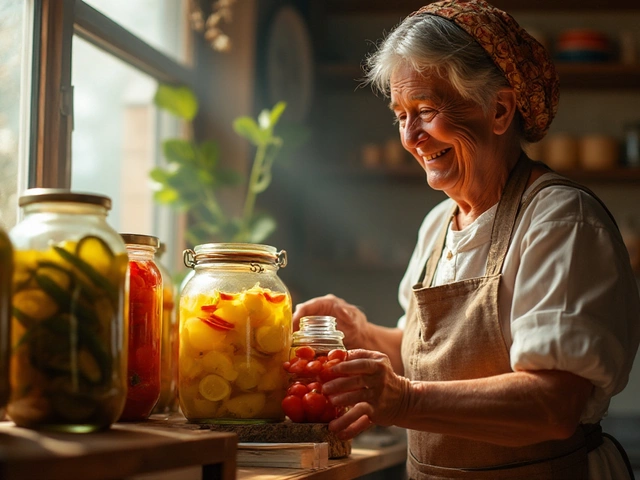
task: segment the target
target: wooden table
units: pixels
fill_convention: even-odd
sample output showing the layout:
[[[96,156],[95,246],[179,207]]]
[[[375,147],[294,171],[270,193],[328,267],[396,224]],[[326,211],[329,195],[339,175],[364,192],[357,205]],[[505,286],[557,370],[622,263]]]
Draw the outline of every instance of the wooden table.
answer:
[[[343,459],[329,460],[329,467],[324,469],[308,470],[281,468],[253,467],[237,467],[237,480],[295,480],[303,479],[314,480],[348,480],[391,467],[397,466],[403,470],[406,459],[407,445],[403,441],[392,446],[376,448],[353,448],[350,456]]]
[[[189,467],[197,469],[197,478],[229,480],[236,478],[236,462],[237,436],[232,433],[213,432],[209,430],[181,430],[157,424],[115,424],[109,431],[85,434],[44,433],[16,427],[12,422],[0,422],[0,480],[103,480],[120,479],[155,472],[177,471]]]

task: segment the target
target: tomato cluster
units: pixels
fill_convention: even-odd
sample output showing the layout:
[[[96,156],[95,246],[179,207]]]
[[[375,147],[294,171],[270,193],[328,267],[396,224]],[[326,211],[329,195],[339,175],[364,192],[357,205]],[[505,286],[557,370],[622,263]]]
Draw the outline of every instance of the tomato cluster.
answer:
[[[338,377],[331,369],[335,365],[347,359],[347,354],[345,350],[335,349],[325,354],[317,353],[311,346],[302,346],[295,349],[295,355],[290,361],[284,362],[283,367],[290,375],[291,383],[282,402],[283,412],[295,423],[327,423],[344,413],[344,409],[334,407],[322,392],[322,385],[326,382]]]

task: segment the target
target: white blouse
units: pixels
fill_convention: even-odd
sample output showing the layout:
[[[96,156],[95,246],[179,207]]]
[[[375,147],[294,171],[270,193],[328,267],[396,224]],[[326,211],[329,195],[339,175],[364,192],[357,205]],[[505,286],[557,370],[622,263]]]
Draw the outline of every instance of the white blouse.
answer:
[[[499,296],[500,321],[506,345],[510,352],[511,367],[514,371],[548,369],[568,371],[591,381],[595,387],[581,415],[582,423],[596,423],[606,414],[611,397],[625,388],[640,339],[640,299],[626,249],[619,236],[612,233],[616,227],[599,203],[589,194],[571,187],[551,186],[539,192],[524,213],[515,230],[504,264]],[[448,230],[445,248],[438,264],[433,284],[438,285],[484,276],[492,225],[498,205],[494,206],[461,231]],[[406,312],[412,294],[412,287],[418,280],[438,235],[454,204],[448,198],[433,209],[425,218],[420,228],[418,241],[399,289],[399,303]],[[598,454],[613,446],[606,444],[589,455],[590,465]],[[554,174],[545,174],[529,187],[525,195],[539,183]],[[398,320],[398,327],[403,328],[406,320],[404,315]]]

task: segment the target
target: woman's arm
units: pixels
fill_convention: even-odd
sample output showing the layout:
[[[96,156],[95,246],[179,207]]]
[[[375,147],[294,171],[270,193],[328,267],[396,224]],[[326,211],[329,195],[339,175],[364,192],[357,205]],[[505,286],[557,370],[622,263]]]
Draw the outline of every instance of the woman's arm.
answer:
[[[349,360],[334,367],[334,372],[349,375],[323,384],[323,392],[328,395],[334,405],[354,405],[343,416],[331,422],[330,428],[344,438],[351,438],[369,426],[371,421],[383,425],[395,425],[416,430],[435,432],[508,446],[522,446],[549,440],[566,438],[572,435],[579,423],[580,415],[592,389],[591,382],[573,374],[557,370],[517,372],[479,379],[437,382],[412,382],[393,373],[389,359],[379,353],[358,350],[350,352]]]

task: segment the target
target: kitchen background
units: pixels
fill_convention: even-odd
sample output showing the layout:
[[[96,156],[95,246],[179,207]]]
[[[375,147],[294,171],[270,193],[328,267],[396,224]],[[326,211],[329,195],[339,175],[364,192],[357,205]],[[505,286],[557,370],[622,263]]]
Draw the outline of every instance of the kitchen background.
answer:
[[[236,0],[233,21],[224,27],[233,42],[230,52],[215,52],[197,42],[190,46],[187,22],[177,22],[189,2],[174,0],[85,0],[89,4],[175,60],[195,65],[203,109],[195,136],[218,138],[224,162],[239,164],[253,155],[248,145],[236,136],[230,124],[239,115],[254,114],[282,99],[288,100],[287,120],[306,127],[311,138],[290,162],[276,165],[273,184],[258,200],[259,206],[278,217],[278,230],[266,242],[289,251],[289,266],[280,272],[297,302],[330,292],[362,307],[372,322],[393,327],[401,313],[397,300],[397,287],[416,239],[418,227],[425,214],[445,196],[429,188],[419,167],[400,147],[386,100],[359,86],[360,63],[378,39],[423,2],[409,0]],[[509,12],[565,61],[557,63],[561,79],[561,106],[545,143],[530,150],[531,157],[546,161],[594,190],[608,205],[629,241],[640,238],[640,167],[637,138],[640,122],[640,3],[636,0],[497,0],[493,3]],[[117,201],[109,219],[120,230],[160,235],[171,247],[164,261],[176,272],[181,274],[182,225],[169,211],[155,207],[145,181],[151,168],[161,156],[157,140],[178,134],[180,126],[154,111],[152,100],[157,81],[94,46],[78,31],[73,40],[74,125],[71,172],[72,188],[106,193]],[[30,38],[20,33],[24,12],[22,0],[0,0],[0,222],[9,227],[15,223],[16,192],[30,174],[14,160],[29,148],[29,141],[17,134],[29,127],[15,99],[24,98],[31,72],[24,61]],[[628,388],[613,399],[607,422],[640,463],[640,362],[638,358]],[[578,28],[582,34],[565,35]],[[183,54],[192,46],[194,56]]]
[[[397,287],[416,240],[417,230],[425,214],[445,196],[429,188],[419,167],[400,145],[385,98],[376,97],[368,87],[360,88],[361,63],[374,44],[406,14],[421,5],[417,2],[390,2],[326,1],[301,6],[308,23],[313,61],[313,89],[306,120],[313,134],[310,143],[291,166],[277,170],[275,186],[266,194],[273,210],[279,213],[279,227],[274,244],[286,246],[292,263],[281,274],[299,301],[330,292],[360,306],[374,323],[393,327],[402,312],[397,302]],[[504,1],[499,4],[558,56],[564,55],[567,61],[557,61],[561,82],[561,104],[546,141],[529,149],[531,158],[542,160],[592,189],[605,201],[617,220],[631,248],[640,249],[640,163],[636,141],[640,122],[640,4],[625,2],[562,2],[562,6],[547,2]],[[640,361],[638,357],[627,389],[613,399],[605,425],[623,440],[638,464],[640,457]],[[606,41],[608,46],[592,42],[587,47],[577,44],[581,35],[595,35],[588,40]],[[574,62],[571,53],[580,59],[591,58],[592,62]],[[636,271],[640,279],[640,261],[634,257]],[[309,54],[297,51],[296,58]]]

